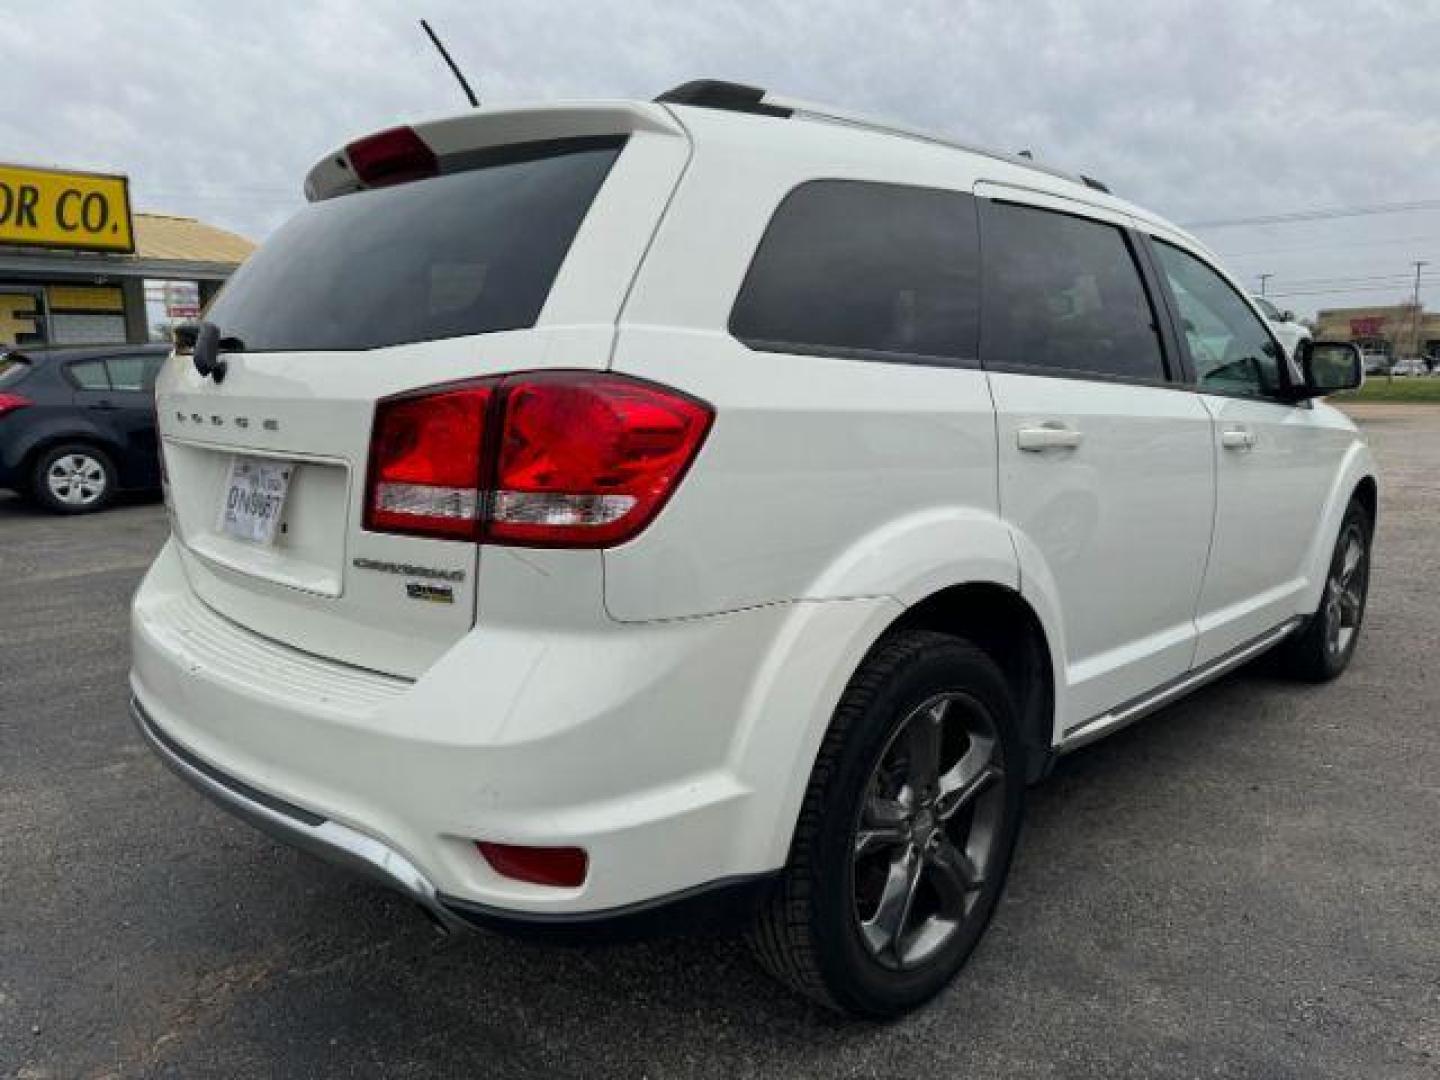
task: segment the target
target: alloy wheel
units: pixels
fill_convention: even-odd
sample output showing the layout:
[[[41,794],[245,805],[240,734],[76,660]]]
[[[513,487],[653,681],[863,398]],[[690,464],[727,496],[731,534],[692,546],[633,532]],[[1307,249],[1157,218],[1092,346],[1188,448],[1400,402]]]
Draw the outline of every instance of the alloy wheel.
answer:
[[[1359,629],[1364,605],[1367,568],[1365,538],[1360,528],[1353,524],[1347,529],[1340,548],[1341,553],[1334,566],[1327,582],[1324,605],[1326,648],[1332,656],[1344,655],[1351,646]]]
[[[56,458],[47,469],[45,479],[49,492],[59,503],[73,507],[83,507],[93,505],[104,496],[108,482],[104,466],[99,460],[85,453],[73,452]]]
[[[967,693],[955,692],[934,695],[909,713],[889,741],[872,772],[853,833],[853,907],[861,941],[874,959],[891,970],[911,969],[926,963],[957,936],[987,885],[1004,819],[1004,751],[993,719],[984,705]]]

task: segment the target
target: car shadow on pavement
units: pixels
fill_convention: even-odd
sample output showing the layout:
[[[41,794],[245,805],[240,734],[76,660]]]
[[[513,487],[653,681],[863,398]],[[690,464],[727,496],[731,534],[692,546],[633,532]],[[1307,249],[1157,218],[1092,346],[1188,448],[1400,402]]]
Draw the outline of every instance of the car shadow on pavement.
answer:
[[[484,932],[441,938],[407,901],[377,886],[254,836],[213,809],[205,812],[210,826],[223,834],[221,864],[206,868],[244,885],[247,904],[197,906],[179,919],[172,962],[182,968],[203,939],[237,958],[233,1010],[214,986],[193,987],[165,1010],[193,1017],[197,998],[208,1011],[201,1026],[229,1028],[221,1041],[234,1044],[305,1017],[305,1029],[325,1032],[354,1061],[422,1057],[431,1075],[446,1075],[483,1059],[505,1075],[677,1074],[756,1071],[830,1074],[859,1067],[885,1074],[898,1050],[894,1033],[949,1032],[996,1047],[1015,1036],[1013,1012],[1037,993],[1067,995],[1077,979],[1095,978],[1073,922],[1077,906],[1105,906],[1104,881],[1084,876],[1098,842],[1108,842],[1094,812],[1120,816],[1139,850],[1152,842],[1145,832],[1175,826],[1175,797],[1189,798],[1188,776],[1223,770],[1234,739],[1255,734],[1254,699],[1277,697],[1294,688],[1251,667],[1060,763],[1049,781],[1035,788],[1008,894],[966,971],[935,1003],[892,1025],[844,1020],[789,993],[766,976],[736,937],[698,937],[588,946],[533,943]],[[321,1067],[302,1058],[288,1062],[298,1075]]]

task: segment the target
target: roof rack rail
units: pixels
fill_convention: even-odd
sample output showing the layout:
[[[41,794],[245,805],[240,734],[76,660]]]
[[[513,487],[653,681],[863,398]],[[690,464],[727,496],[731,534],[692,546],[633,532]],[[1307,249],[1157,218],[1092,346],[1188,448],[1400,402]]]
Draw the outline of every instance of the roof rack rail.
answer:
[[[1092,178],[1067,172],[1034,161],[1029,154],[1011,154],[954,140],[938,134],[823,105],[780,97],[761,88],[717,79],[700,79],[679,85],[655,98],[656,103],[687,105],[785,118],[794,117],[841,124],[955,148],[1038,171],[1108,194],[1108,186]]]

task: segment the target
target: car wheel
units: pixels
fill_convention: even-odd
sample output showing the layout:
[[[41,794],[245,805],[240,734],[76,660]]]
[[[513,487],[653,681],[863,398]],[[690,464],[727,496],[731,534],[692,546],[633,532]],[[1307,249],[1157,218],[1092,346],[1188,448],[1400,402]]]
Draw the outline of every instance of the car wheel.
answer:
[[[31,493],[40,504],[55,512],[73,514],[95,511],[106,505],[113,495],[116,479],[114,466],[108,456],[97,448],[87,444],[66,444],[48,449],[39,456],[32,472]]]
[[[892,634],[875,648],[851,680],[818,755],[793,839],[789,864],[752,930],[751,941],[760,962],[775,976],[810,998],[843,1013],[880,1018],[898,1015],[926,1001],[945,986],[963,965],[987,926],[1007,875],[1022,812],[1024,771],[1013,704],[1001,672],[988,655],[962,639],[923,630]]]
[[[1350,662],[1357,644],[1368,597],[1372,527],[1368,512],[1360,503],[1352,501],[1346,512],[1337,539],[1319,609],[1282,645],[1280,656],[1284,670],[1293,676],[1308,681],[1321,682],[1333,679],[1343,672]]]

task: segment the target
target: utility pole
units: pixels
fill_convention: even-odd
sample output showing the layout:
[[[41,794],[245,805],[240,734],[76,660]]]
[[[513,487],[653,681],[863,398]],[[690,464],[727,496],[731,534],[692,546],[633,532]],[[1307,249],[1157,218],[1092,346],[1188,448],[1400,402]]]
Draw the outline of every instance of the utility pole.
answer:
[[[1428,265],[1428,261],[1414,260],[1415,276],[1413,298],[1413,338],[1416,359],[1423,358],[1423,348],[1421,342],[1420,289],[1420,281],[1421,271],[1424,266]]]
[[[1266,294],[1266,289],[1267,281],[1275,275],[1272,273],[1262,273],[1258,275],[1260,286],[1260,294],[1263,298]]]

